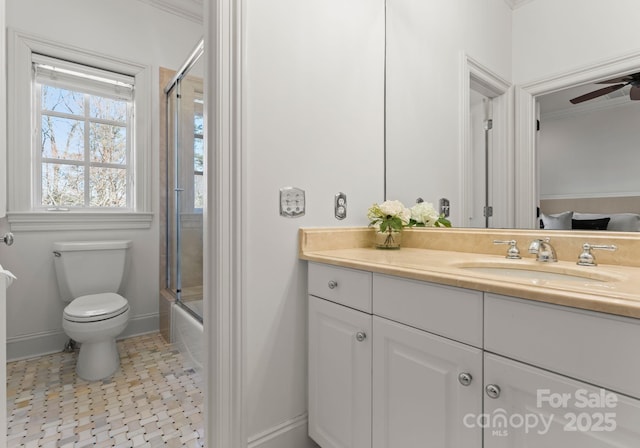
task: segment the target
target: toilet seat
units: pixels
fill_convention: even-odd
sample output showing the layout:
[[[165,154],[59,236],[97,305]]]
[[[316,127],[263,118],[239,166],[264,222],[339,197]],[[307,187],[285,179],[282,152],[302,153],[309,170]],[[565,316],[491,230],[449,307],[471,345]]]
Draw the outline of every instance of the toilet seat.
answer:
[[[82,296],[75,299],[65,307],[63,316],[65,320],[76,322],[93,322],[100,321],[112,318],[124,313],[129,309],[128,301],[123,297],[114,293],[101,293]]]

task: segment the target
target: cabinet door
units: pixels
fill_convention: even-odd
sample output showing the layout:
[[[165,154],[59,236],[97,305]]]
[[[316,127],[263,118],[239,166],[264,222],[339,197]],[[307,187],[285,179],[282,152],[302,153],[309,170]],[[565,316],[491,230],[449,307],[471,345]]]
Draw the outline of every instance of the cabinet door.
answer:
[[[309,436],[324,448],[371,448],[371,315],[309,295]]]
[[[488,387],[493,387],[493,399],[486,390],[484,418],[473,423],[485,425],[484,438],[486,448],[543,448],[554,447],[604,448],[608,447],[629,448],[640,446],[640,401],[553,373],[495,355],[485,354],[485,382]]]
[[[426,447],[443,448],[468,448],[481,447],[483,431],[479,428],[468,428],[463,425],[465,414],[480,414],[482,406],[482,350],[374,316],[373,321],[373,447],[378,448],[422,448]],[[459,374],[468,374],[471,378],[470,384],[464,386],[460,381]]]

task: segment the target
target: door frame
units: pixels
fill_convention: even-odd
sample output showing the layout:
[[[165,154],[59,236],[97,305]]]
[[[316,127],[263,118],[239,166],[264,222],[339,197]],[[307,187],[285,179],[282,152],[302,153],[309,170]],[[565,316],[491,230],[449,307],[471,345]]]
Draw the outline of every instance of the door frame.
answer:
[[[243,0],[204,1],[205,121],[205,174],[207,189],[206,206],[203,215],[204,276],[205,364],[205,435],[207,446],[211,448],[246,447],[246,387],[245,356],[246,352],[244,320],[245,304],[243,287],[245,239],[244,207],[245,199],[243,172],[242,86]]]
[[[490,160],[490,171],[492,175],[488,182],[494,213],[491,222],[492,227],[503,228],[513,227],[515,198],[514,193],[513,108],[513,88],[511,84],[466,53],[462,53],[461,77],[459,117],[460,129],[460,202],[464,219],[471,215],[473,208],[472,199],[473,151],[470,124],[470,94],[473,84],[473,89],[492,99],[493,105],[492,156]]]
[[[515,89],[515,195],[518,199],[515,210],[515,227],[527,229],[536,228],[538,199],[538,173],[536,145],[537,114],[536,110],[537,96],[543,95],[579,85],[591,83],[622,76],[637,72],[640,65],[640,51],[623,56],[605,60],[573,70],[524,84]]]
[[[7,117],[6,112],[7,106],[6,83],[6,0],[0,0],[0,111],[0,136],[4,136],[0,139],[0,159],[2,162],[0,165],[0,218],[4,217],[6,213],[6,190],[7,186],[6,157],[6,121]],[[6,308],[6,299],[0,303],[0,365],[4,366],[0,371],[0,422],[7,422],[6,371],[6,325],[7,321]],[[0,424],[0,447],[5,448],[7,443],[7,431],[6,424]],[[5,288],[5,279],[0,282],[0,288]],[[6,298],[5,290],[1,296]]]

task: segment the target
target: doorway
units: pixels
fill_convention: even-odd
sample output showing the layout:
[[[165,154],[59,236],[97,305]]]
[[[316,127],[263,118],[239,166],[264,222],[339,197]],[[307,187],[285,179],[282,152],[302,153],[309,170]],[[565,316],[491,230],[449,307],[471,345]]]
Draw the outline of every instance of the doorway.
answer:
[[[513,187],[514,181],[513,158],[513,90],[510,84],[466,54],[463,59],[463,85],[461,114],[461,179],[462,205],[465,219],[464,227],[505,228],[513,225],[514,217],[514,202]]]

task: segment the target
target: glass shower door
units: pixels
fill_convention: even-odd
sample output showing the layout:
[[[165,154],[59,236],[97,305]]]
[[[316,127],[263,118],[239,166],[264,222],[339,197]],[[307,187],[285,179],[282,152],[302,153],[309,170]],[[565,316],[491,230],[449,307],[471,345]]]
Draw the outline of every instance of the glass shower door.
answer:
[[[202,66],[201,57],[197,56],[195,60],[189,61],[184,72],[178,74],[172,86],[167,90],[168,132],[167,182],[168,222],[168,251],[167,276],[170,289],[175,293],[177,301],[202,320],[203,232],[203,213],[205,186],[204,182],[203,87]]]

